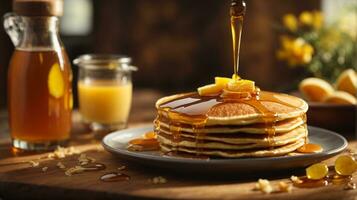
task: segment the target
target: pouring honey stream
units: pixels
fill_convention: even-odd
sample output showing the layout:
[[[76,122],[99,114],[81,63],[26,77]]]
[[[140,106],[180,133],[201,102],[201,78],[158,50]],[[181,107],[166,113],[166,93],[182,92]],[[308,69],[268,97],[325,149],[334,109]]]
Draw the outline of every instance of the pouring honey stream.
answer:
[[[157,106],[158,116],[154,121],[155,127],[154,131],[158,136],[164,126],[163,121],[169,122],[166,125],[171,135],[168,136],[173,144],[171,151],[164,155],[177,155],[182,137],[183,127],[189,125],[193,132],[195,138],[196,152],[196,156],[200,156],[202,149],[205,136],[205,128],[208,118],[209,111],[216,106],[233,102],[246,104],[252,107],[264,116],[262,118],[265,125],[265,132],[267,135],[266,141],[272,150],[275,144],[274,137],[276,133],[276,123],[279,119],[278,113],[271,111],[263,103],[268,101],[276,103],[296,109],[300,109],[300,105],[285,101],[278,98],[271,92],[261,91],[255,85],[253,81],[241,79],[238,74],[239,68],[239,62],[241,39],[243,28],[243,23],[246,10],[246,3],[242,0],[232,0],[230,10],[230,21],[232,36],[233,58],[233,74],[232,79],[224,78],[229,80],[225,86],[217,90],[217,84],[203,89],[213,90],[212,94],[206,95],[200,94],[200,87],[197,93],[193,93],[185,94],[180,97],[170,101],[165,102]],[[299,148],[298,152],[303,153],[314,153],[322,151],[322,147],[315,144],[308,144],[307,135],[306,133],[305,145]],[[145,138],[133,140],[129,144],[141,145],[144,150],[148,150],[159,149],[159,143],[148,143]],[[306,125],[306,116],[304,112],[300,117]],[[248,92],[246,89],[248,84]]]

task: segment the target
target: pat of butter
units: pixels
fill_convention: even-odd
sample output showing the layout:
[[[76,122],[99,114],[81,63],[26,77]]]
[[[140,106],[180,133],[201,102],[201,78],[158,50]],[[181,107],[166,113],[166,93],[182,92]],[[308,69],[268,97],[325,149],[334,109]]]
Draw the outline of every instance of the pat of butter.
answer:
[[[198,92],[200,96],[210,96],[215,95],[221,93],[221,92],[224,88],[224,86],[215,84],[212,84],[204,86],[198,88]]]
[[[255,82],[250,80],[241,80],[235,81],[237,80],[232,80],[227,84],[227,88],[229,91],[240,92],[251,92],[249,93],[255,92]]]
[[[231,78],[223,77],[215,77],[215,84],[223,88],[225,88],[227,84],[231,81],[233,80]]]

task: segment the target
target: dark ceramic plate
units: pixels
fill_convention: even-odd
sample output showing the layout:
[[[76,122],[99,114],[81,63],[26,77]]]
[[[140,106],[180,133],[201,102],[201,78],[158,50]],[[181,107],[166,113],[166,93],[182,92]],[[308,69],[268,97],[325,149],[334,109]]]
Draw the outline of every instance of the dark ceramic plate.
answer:
[[[197,159],[162,156],[159,151],[143,152],[133,152],[126,149],[129,140],[140,137],[144,133],[152,130],[152,125],[140,128],[135,128],[118,131],[110,134],[103,138],[102,144],[106,150],[121,158],[144,165],[149,165],[153,167],[170,169],[175,171],[188,172],[215,173],[215,174],[220,173],[256,172],[271,171],[305,167],[309,165],[332,157],[341,152],[346,148],[348,143],[345,138],[334,132],[319,128],[309,126],[309,142],[319,144],[324,148],[323,152],[319,153],[291,156],[270,157],[262,158],[249,158],[227,159],[218,159],[216,158],[207,160]]]

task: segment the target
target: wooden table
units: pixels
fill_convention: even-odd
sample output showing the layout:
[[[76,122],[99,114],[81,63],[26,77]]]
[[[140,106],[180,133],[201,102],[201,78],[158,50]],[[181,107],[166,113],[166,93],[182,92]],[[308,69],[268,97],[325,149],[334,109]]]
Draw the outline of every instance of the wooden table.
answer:
[[[79,199],[150,199],[154,198],[167,199],[295,199],[299,200],[304,199],[344,199],[357,200],[357,190],[343,190],[342,186],[332,186],[310,189],[303,189],[293,188],[292,193],[284,193],[264,194],[253,189],[258,178],[267,178],[275,184],[282,180],[287,181],[291,175],[300,175],[304,172],[300,169],[271,174],[267,171],[265,175],[249,174],[233,174],[229,176],[210,175],[200,176],[196,174],[179,174],[174,171],[168,171],[141,166],[118,159],[102,149],[98,140],[83,131],[80,127],[76,126],[72,144],[77,149],[107,166],[105,170],[81,173],[70,176],[66,176],[63,170],[56,166],[59,161],[68,167],[77,165],[79,155],[73,155],[62,159],[48,160],[42,158],[38,167],[31,166],[28,162],[46,156],[46,153],[32,155],[12,151],[5,119],[3,115],[0,119],[0,134],[2,138],[0,144],[0,199]],[[107,172],[118,172],[118,167],[126,165],[124,172],[131,177],[129,181],[115,182],[103,182],[98,179]],[[161,184],[153,184],[150,180],[158,175],[167,178],[167,183]],[[351,141],[349,147],[351,149],[357,149],[357,141]],[[47,171],[42,171],[42,167],[48,167]],[[132,123],[133,126],[141,126],[136,123]],[[326,161],[331,164],[334,159]],[[138,115],[134,111],[132,117]]]

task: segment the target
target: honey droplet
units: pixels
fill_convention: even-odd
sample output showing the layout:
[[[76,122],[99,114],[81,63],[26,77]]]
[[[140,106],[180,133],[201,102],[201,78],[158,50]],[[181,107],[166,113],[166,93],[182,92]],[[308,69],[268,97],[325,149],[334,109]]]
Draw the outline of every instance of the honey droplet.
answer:
[[[90,164],[89,164],[82,166],[85,171],[98,171],[106,169],[106,166],[104,164],[100,163],[92,163]]]
[[[321,163],[317,163],[317,164],[312,165],[307,168],[306,169],[306,174],[308,179],[314,180],[318,180],[322,179],[327,176],[328,172],[328,166],[325,164]]]
[[[307,143],[309,144],[305,144],[296,150],[298,151],[296,152],[303,153],[317,153],[322,152],[323,148],[319,145],[317,144]]]
[[[113,172],[105,174],[100,177],[100,180],[104,182],[113,182],[124,181],[128,181],[130,180],[130,176],[127,175],[123,173],[117,172]]]
[[[326,186],[328,185],[328,181],[324,179],[317,180],[313,180],[309,179],[306,177],[305,177],[298,178],[301,180],[301,182],[292,184],[296,187],[301,188],[313,188]]]
[[[355,157],[353,157],[349,155],[342,155],[337,158],[335,162],[335,171],[340,175],[346,175],[344,176],[352,175],[356,170],[357,172],[357,164],[354,158]]]

